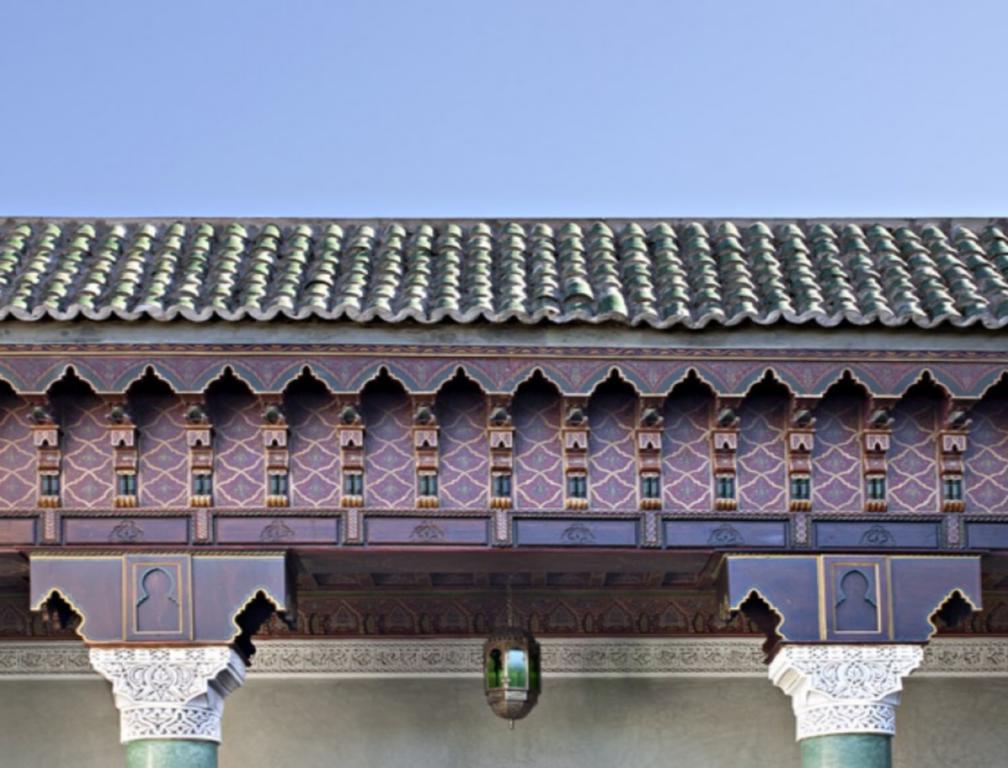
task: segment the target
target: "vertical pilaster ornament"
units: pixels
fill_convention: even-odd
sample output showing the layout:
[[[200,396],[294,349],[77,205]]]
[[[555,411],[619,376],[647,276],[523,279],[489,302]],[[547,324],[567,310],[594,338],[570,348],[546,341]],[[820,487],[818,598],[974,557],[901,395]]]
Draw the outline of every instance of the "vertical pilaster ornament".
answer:
[[[342,484],[340,506],[346,509],[344,538],[347,544],[360,544],[362,540],[360,510],[364,502],[364,427],[358,403],[354,401],[344,401],[341,408],[338,435],[342,476]]]
[[[780,649],[769,666],[770,680],[791,697],[796,719],[796,740],[839,734],[870,734],[893,735],[895,731],[895,707],[899,704],[903,679],[918,667],[923,659],[923,646],[906,644],[880,645],[787,645]]]
[[[196,508],[194,524],[194,542],[208,542],[211,537],[211,517],[209,509],[213,502],[213,461],[212,430],[206,408],[202,402],[192,401],[187,404],[185,416],[186,426],[186,436],[189,458],[189,473],[190,479],[189,494],[190,506]]]
[[[282,401],[278,398],[266,402],[263,413],[262,435],[266,461],[266,507],[289,507],[289,469],[288,426],[282,406]]]
[[[940,473],[942,488],[942,508],[944,512],[963,512],[965,508],[963,481],[963,457],[966,451],[968,431],[972,421],[968,416],[966,409],[953,403],[949,408],[939,435],[940,445]]]
[[[138,452],[136,442],[136,426],[127,409],[125,401],[112,402],[108,417],[107,427],[114,458],[115,487],[114,506],[123,508],[136,507],[138,503]]]
[[[221,719],[225,697],[241,685],[245,677],[245,665],[238,653],[227,645],[193,647],[146,647],[114,648],[94,647],[90,648],[90,661],[95,670],[112,683],[115,702],[120,712],[121,743],[150,739],[176,739],[221,742]]]
[[[589,426],[585,398],[565,398],[566,406],[564,420],[561,430],[564,455],[565,493],[565,508],[579,510],[587,509],[589,505],[587,467],[588,434]]]
[[[734,402],[720,401],[718,405],[714,428],[711,433],[712,437],[713,466],[715,487],[714,502],[715,509],[721,511],[735,510],[737,506],[736,462],[738,443],[739,420]]]
[[[811,408],[811,403],[804,401],[797,401],[790,415],[787,437],[788,457],[788,487],[789,509],[794,512],[805,512],[811,510],[811,453],[813,448],[815,420]]]
[[[34,403],[30,415],[33,441],[37,454],[38,491],[37,502],[39,507],[50,509],[60,507],[60,484],[61,462],[60,431],[49,407],[42,400]],[[46,522],[52,519],[54,529],[50,532],[44,529],[48,526],[43,526],[43,538],[50,541],[56,541],[58,534],[55,529],[56,514],[52,513],[46,517]]]
[[[417,483],[416,506],[420,508],[435,508],[439,505],[438,488],[438,440],[439,430],[435,414],[433,401],[425,397],[414,398],[414,417],[412,429]]]
[[[490,508],[494,510],[494,544],[506,545],[510,539],[510,531],[508,510],[513,506],[513,461],[514,431],[509,406],[509,398],[495,398],[491,403],[487,429],[489,443],[491,470]]]
[[[644,511],[644,546],[659,546],[659,512],[662,506],[661,460],[662,435],[664,424],[659,401],[646,398],[642,404],[639,421],[636,431],[636,438],[638,477],[638,495],[640,508]]]
[[[886,455],[891,445],[891,429],[893,422],[889,409],[872,405],[868,410],[869,414],[863,432],[863,471],[865,486],[865,510],[869,512],[878,512],[887,510],[887,497],[886,478],[887,468]]]

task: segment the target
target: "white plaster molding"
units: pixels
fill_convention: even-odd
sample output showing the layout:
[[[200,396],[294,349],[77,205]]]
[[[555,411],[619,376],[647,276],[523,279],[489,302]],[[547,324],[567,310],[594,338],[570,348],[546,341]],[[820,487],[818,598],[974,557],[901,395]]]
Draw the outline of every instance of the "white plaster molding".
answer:
[[[370,677],[425,678],[435,676],[480,677],[483,640],[425,637],[414,640],[360,639],[328,639],[256,640],[257,651],[247,672],[252,679]],[[759,638],[675,638],[574,638],[541,640],[544,673],[557,677],[736,677],[765,679],[767,672]],[[94,679],[85,645],[74,641],[0,641],[0,681],[27,679]],[[924,662],[914,677],[1008,678],[1008,638],[994,637],[936,638],[924,651]]]
[[[918,645],[789,645],[780,649],[769,666],[768,670],[771,681],[791,697],[796,719],[797,740],[816,736],[853,733],[894,735],[895,731],[895,707],[899,704],[903,678],[919,667],[923,660],[923,648]]]
[[[244,682],[245,666],[239,655],[228,646],[204,646],[200,647],[120,648],[90,648],[90,661],[95,670],[112,683],[116,705],[120,712],[121,741],[125,743],[141,739],[178,739],[220,741],[224,698]]]

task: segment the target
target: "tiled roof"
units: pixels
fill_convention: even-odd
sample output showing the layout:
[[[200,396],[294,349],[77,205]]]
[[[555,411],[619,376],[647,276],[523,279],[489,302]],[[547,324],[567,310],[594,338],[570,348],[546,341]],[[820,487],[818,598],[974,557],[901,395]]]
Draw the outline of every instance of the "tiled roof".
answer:
[[[934,222],[582,221],[517,222],[250,220],[239,221],[201,220],[61,221],[8,220],[0,226],[0,317],[24,320],[55,318],[190,320],[304,318],[434,322],[608,322],[658,328],[788,322],[828,326],[840,323],[933,326],[944,324],[998,328],[1008,322],[1008,227],[1001,221]]]

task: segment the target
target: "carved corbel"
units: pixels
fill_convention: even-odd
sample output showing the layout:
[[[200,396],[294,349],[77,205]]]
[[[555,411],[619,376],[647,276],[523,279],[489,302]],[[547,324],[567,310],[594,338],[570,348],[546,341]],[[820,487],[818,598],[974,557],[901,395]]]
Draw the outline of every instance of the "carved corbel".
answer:
[[[340,505],[346,510],[345,539],[348,544],[361,544],[360,508],[364,502],[364,427],[358,403],[354,400],[345,399],[341,403],[340,418],[338,428],[338,435],[342,476],[342,484]]]
[[[189,491],[189,504],[196,509],[194,531],[194,541],[199,542],[208,542],[211,537],[211,522],[209,508],[213,502],[213,459],[212,430],[205,404],[199,398],[186,401],[185,421],[189,463],[190,486]]]
[[[112,402],[107,418],[107,427],[114,458],[115,487],[114,506],[125,508],[136,507],[138,503],[138,452],[136,442],[136,426],[128,411],[125,399]]]
[[[737,506],[736,462],[738,445],[739,419],[737,412],[738,401],[718,398],[714,428],[711,430],[715,492],[714,499],[715,509],[721,511],[735,510]]]
[[[514,430],[509,408],[510,402],[509,396],[491,399],[487,428],[491,465],[490,507],[495,510],[494,517],[494,542],[500,544],[508,543],[510,535],[507,510],[513,506],[513,452]]]
[[[889,408],[877,402],[869,403],[866,422],[863,432],[863,472],[865,484],[865,510],[869,512],[880,512],[887,510],[887,489],[886,484],[887,466],[886,455],[891,445],[891,431],[893,420]]]
[[[661,488],[661,449],[664,421],[660,408],[660,402],[645,398],[642,404],[639,422],[636,432],[637,458],[639,481],[639,498],[640,508],[646,510],[658,510],[662,507]]]
[[[59,539],[59,527],[58,514],[55,510],[60,504],[61,451],[60,442],[60,429],[45,398],[30,399],[31,407],[30,417],[33,443],[36,451],[37,461],[37,505],[43,509],[42,522],[42,541],[46,543],[56,543]]]
[[[942,487],[942,508],[944,512],[963,512],[965,508],[963,481],[964,466],[963,459],[966,449],[969,428],[972,422],[968,415],[968,407],[963,403],[951,402],[944,417],[939,437],[940,472]]]
[[[435,508],[439,505],[438,488],[438,440],[439,430],[435,414],[433,400],[427,397],[416,397],[414,401],[414,416],[412,430],[417,481],[416,507],[421,508]]]
[[[262,435],[266,461],[266,507],[289,507],[289,468],[288,427],[281,398],[269,399],[265,404],[263,415]]]
[[[812,403],[804,400],[796,401],[790,417],[788,432],[788,463],[789,507],[791,511],[800,512],[810,511],[812,505],[811,496],[811,453],[813,448],[815,419],[812,413]]]
[[[565,488],[565,508],[577,510],[587,509],[589,504],[588,493],[587,460],[589,426],[585,398],[565,398],[565,410],[562,428],[562,441],[564,453]]]

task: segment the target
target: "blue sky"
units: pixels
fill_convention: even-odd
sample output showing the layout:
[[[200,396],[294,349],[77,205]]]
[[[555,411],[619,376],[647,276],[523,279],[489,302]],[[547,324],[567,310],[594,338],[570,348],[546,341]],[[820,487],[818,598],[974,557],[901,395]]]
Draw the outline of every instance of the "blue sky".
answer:
[[[0,74],[5,85],[0,110],[0,215],[494,216],[809,216],[1004,215],[1008,209],[1007,3],[862,0],[777,2],[619,0],[419,2],[176,1],[26,2],[5,0],[0,8]]]

